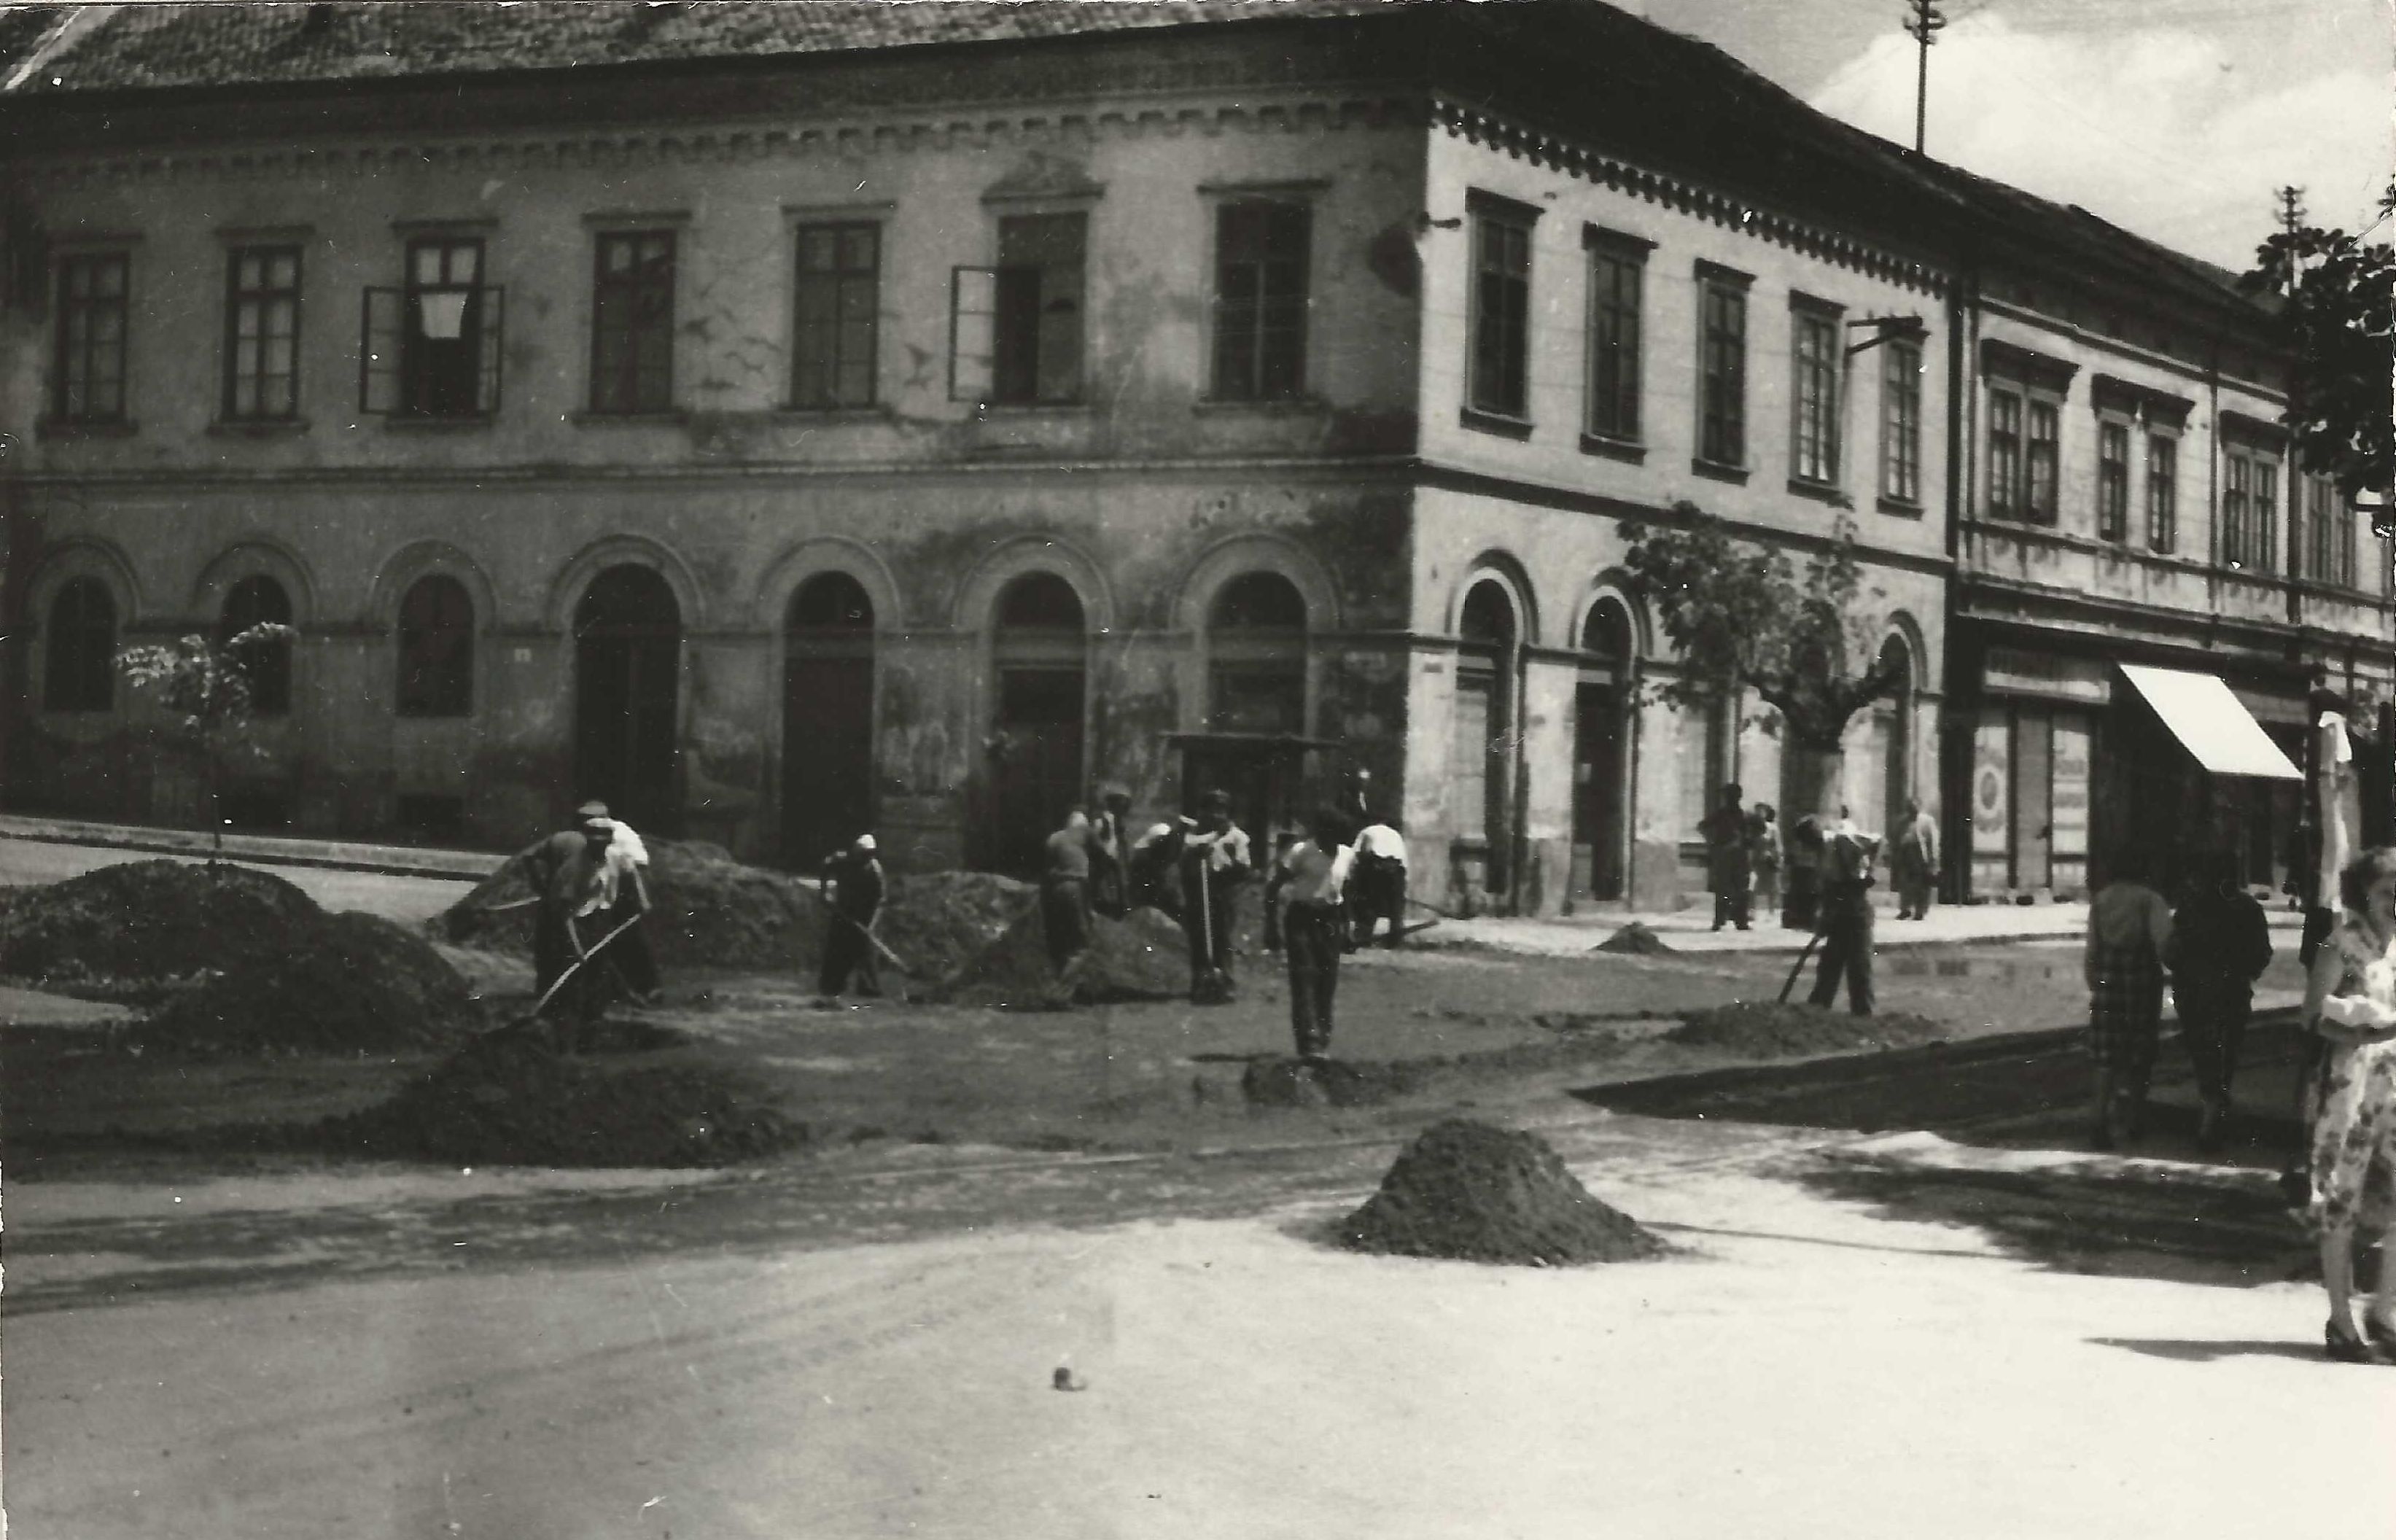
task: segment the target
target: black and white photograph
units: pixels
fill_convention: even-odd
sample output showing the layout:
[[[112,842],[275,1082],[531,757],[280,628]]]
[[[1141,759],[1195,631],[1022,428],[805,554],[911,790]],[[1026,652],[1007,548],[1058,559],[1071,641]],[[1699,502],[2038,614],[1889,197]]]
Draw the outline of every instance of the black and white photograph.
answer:
[[[2166,1540],[2396,1533],[2396,10],[2372,0],[0,0],[0,1521],[12,1540]]]

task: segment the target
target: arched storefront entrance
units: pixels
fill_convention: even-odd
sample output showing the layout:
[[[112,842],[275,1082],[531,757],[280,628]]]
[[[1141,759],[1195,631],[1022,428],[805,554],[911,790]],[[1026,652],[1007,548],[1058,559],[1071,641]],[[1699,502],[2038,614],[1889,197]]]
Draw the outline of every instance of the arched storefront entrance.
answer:
[[[857,579],[844,572],[826,572],[810,578],[793,593],[785,616],[781,848],[785,865],[806,870],[871,827],[872,819],[874,616],[870,597]]]
[[[1634,631],[1627,610],[1618,599],[1602,599],[1591,613],[1583,631],[1576,697],[1576,745],[1574,758],[1572,896],[1607,901],[1624,896]]]
[[[1070,584],[1054,573],[1035,572],[1017,578],[999,594],[993,618],[993,707],[980,843],[980,863],[991,870],[1023,872],[1037,870],[1044,841],[1083,794],[1086,674],[1086,634],[1083,604]]]
[[[681,812],[674,791],[681,632],[679,607],[664,578],[648,567],[625,564],[602,571],[581,598],[575,614],[576,704],[574,777],[577,798],[597,797],[638,829],[677,833]]]

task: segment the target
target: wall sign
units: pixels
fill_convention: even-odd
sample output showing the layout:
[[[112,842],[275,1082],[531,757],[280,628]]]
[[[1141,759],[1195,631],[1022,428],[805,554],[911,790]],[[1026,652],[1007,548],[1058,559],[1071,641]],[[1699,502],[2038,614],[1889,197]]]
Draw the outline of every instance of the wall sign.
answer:
[[[1989,692],[2092,704],[2109,704],[2112,694],[2108,664],[2011,648],[1991,647],[1986,652],[1983,667],[1983,689]]]

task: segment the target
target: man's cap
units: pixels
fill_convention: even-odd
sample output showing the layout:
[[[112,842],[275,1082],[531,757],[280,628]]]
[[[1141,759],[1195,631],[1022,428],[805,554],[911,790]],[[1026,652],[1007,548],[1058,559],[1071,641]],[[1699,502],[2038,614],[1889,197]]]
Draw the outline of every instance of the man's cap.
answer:
[[[1201,801],[1201,806],[1205,811],[1213,812],[1219,811],[1228,812],[1231,805],[1229,792],[1220,789],[1214,789],[1205,792]]]
[[[577,810],[577,816],[579,821],[586,823],[611,821],[608,807],[604,802],[594,799],[584,803]]]
[[[1099,787],[1098,801],[1103,803],[1118,800],[1130,801],[1130,793],[1128,789],[1119,783],[1109,782]]]
[[[854,848],[859,851],[871,853],[877,849],[875,838],[872,833],[864,833],[858,836],[854,842]]]

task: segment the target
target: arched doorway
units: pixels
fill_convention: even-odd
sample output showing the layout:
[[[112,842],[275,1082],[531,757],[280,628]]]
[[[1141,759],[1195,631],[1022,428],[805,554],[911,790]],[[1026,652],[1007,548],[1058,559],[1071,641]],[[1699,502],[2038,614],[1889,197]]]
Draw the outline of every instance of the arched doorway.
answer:
[[[293,610],[284,587],[271,576],[255,575],[236,582],[226,597],[220,616],[217,641],[220,646],[260,624],[291,625]],[[282,638],[258,648],[246,657],[251,688],[251,709],[258,717],[287,716],[291,709],[292,650],[289,639]]]
[[[624,564],[599,573],[577,605],[574,627],[576,650],[575,792],[578,798],[597,797],[636,828],[676,832],[681,815],[674,793],[680,642],[679,605],[662,577],[646,566]]]
[[[1907,803],[1914,794],[1912,727],[1914,680],[1911,651],[1902,637],[1892,635],[1884,644],[1879,660],[1882,670],[1893,671],[1894,682],[1886,697],[1875,707],[1879,736],[1881,820],[1866,827],[1894,831],[1904,816]]]
[[[1629,612],[1620,601],[1608,596],[1593,607],[1583,629],[1576,697],[1576,737],[1573,803],[1574,836],[1572,893],[1575,896],[1610,901],[1624,896],[1631,688],[1634,656],[1634,635]]]
[[[1294,582],[1276,572],[1258,570],[1233,576],[1218,590],[1206,614],[1206,737],[1185,744],[1181,778],[1185,809],[1208,790],[1220,789],[1231,796],[1234,817],[1257,838],[1286,824],[1297,812],[1304,776],[1303,750],[1291,741],[1304,737],[1307,721],[1307,603]]]
[[[872,817],[874,617],[871,599],[857,579],[844,572],[825,572],[810,578],[793,593],[786,613],[781,847],[785,865],[805,870],[870,828]]]
[[[1468,591],[1461,613],[1449,776],[1450,809],[1458,843],[1455,864],[1458,879],[1496,897],[1511,888],[1513,791],[1513,678],[1519,631],[1512,599],[1501,583],[1484,578]]]
[[[1026,871],[1037,869],[1044,841],[1081,796],[1084,770],[1086,646],[1084,608],[1072,587],[1054,573],[1033,572],[1015,578],[998,596],[993,619],[993,706],[983,861],[995,870]]]

